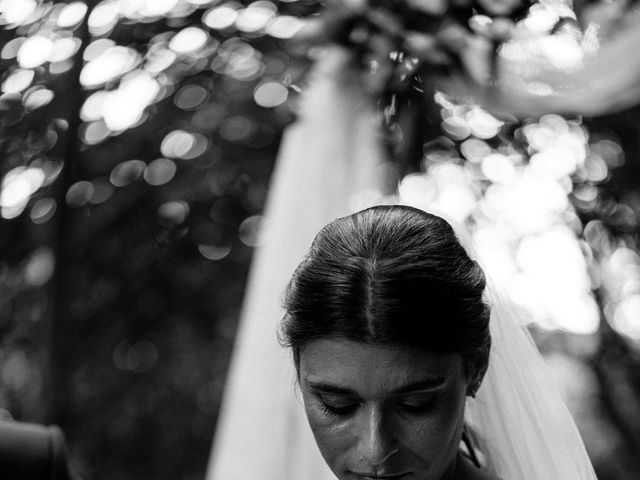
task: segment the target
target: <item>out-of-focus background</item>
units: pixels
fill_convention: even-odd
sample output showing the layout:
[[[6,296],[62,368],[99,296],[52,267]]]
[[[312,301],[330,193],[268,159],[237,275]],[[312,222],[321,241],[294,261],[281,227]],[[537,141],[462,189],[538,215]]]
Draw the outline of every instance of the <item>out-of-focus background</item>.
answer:
[[[269,180],[283,128],[294,119],[295,102],[309,62],[294,58],[285,44],[301,27],[301,18],[317,12],[322,3],[315,0],[122,0],[82,1],[0,0],[0,417],[60,425],[68,437],[74,467],[84,479],[198,479],[204,476],[253,247],[257,245]],[[640,209],[640,111],[631,100],[590,118],[552,113],[511,120],[436,92],[426,113],[423,135],[413,137],[421,162],[390,161],[383,170],[405,201],[439,209],[474,227],[474,240],[491,264],[490,271],[531,316],[529,326],[575,417],[601,480],[632,480],[640,470],[640,255],[637,250]],[[623,1],[571,4],[550,0],[533,3],[479,1],[486,11],[473,13],[477,26],[487,25],[487,12],[508,17],[500,8],[518,3],[517,26],[537,41],[534,56],[547,67],[577,64],[613,37],[633,5]],[[408,129],[389,128],[389,143],[400,159]],[[498,52],[506,58],[527,49],[513,42]],[[536,62],[516,62],[516,68],[536,69]],[[531,95],[545,86],[528,83]]]

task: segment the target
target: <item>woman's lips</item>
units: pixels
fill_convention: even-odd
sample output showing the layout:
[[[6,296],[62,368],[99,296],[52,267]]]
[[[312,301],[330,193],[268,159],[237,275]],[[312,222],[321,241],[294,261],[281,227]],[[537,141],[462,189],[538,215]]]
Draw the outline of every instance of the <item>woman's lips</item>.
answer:
[[[352,472],[356,478],[363,480],[399,480],[409,475],[408,471],[404,473],[382,474],[374,474],[359,472]]]

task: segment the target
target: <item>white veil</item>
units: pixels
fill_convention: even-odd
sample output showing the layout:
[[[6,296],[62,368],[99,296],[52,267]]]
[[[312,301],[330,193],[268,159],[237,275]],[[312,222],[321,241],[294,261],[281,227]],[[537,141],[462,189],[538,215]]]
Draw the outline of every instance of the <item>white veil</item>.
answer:
[[[266,211],[265,243],[256,251],[206,480],[328,480],[334,478],[321,458],[306,422],[301,404],[294,392],[294,373],[290,355],[276,342],[276,327],[282,315],[279,305],[280,296],[292,273],[321,227],[335,218],[380,201],[384,183],[376,117],[349,72],[349,56],[337,48],[328,52],[317,64],[313,83],[306,92],[299,121],[289,129],[283,141]],[[489,369],[476,398],[468,400],[466,421],[474,433],[474,445],[488,470],[506,480],[594,480],[595,476],[576,428],[545,369],[544,363],[527,332],[514,321],[517,314],[506,300],[496,294],[497,288],[490,287],[490,300],[493,305],[491,328],[493,343]]]
[[[486,468],[503,479],[540,480],[596,480],[595,474],[577,429],[530,335],[516,320],[522,313],[489,280],[488,300],[492,307],[490,326],[492,345],[488,371],[475,399],[468,399],[465,422],[476,432],[474,443],[485,461]]]

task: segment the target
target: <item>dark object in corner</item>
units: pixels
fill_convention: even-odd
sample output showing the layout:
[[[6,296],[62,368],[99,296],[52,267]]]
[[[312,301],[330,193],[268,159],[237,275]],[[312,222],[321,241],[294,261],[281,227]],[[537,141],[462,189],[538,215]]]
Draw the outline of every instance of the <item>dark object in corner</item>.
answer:
[[[73,480],[77,478],[71,474],[68,464],[68,457],[66,445],[62,431],[57,427],[0,420],[0,479],[5,480]]]

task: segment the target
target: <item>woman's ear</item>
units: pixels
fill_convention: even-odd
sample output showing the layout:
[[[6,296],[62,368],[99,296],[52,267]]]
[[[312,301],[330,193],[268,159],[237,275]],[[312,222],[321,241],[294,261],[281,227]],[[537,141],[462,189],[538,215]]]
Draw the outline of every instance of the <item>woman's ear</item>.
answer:
[[[480,366],[476,363],[467,362],[467,367],[467,390],[466,395],[475,398],[476,393],[480,386],[487,370],[488,364],[487,362],[483,362]]]

